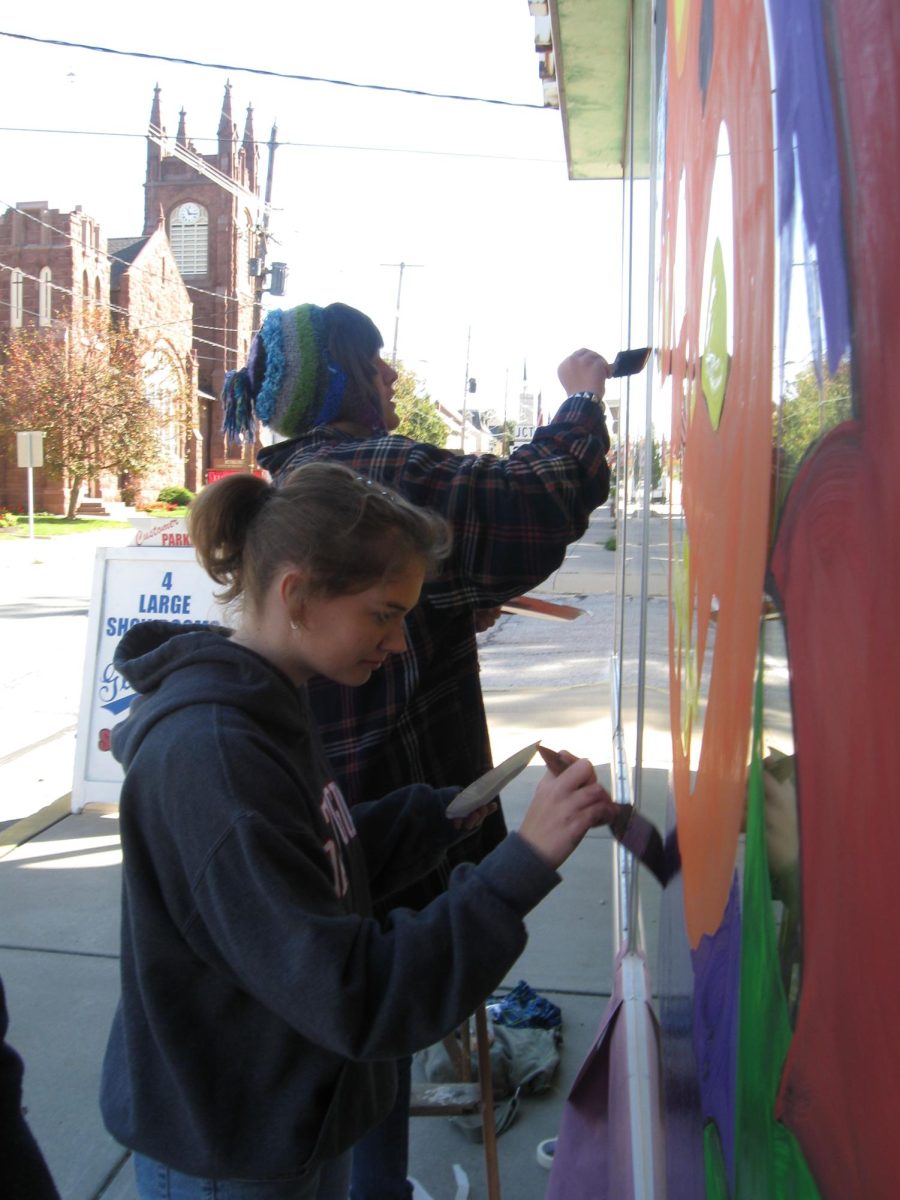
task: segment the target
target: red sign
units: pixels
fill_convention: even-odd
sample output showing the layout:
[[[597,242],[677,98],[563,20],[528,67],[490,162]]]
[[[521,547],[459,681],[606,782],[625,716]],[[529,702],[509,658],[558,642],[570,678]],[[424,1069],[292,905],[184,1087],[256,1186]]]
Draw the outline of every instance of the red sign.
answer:
[[[206,481],[209,484],[231,475],[248,473],[241,468],[228,468],[212,469],[207,470]],[[254,469],[251,473],[261,478],[265,478],[265,472],[259,469]]]

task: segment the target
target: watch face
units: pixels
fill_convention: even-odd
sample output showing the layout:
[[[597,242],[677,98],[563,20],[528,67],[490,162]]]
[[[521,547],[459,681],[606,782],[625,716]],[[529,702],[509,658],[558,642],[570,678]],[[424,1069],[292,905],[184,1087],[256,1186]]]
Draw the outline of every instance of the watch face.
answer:
[[[200,212],[199,206],[195,203],[190,202],[181,206],[180,214],[182,222],[187,223],[195,223],[199,220]]]

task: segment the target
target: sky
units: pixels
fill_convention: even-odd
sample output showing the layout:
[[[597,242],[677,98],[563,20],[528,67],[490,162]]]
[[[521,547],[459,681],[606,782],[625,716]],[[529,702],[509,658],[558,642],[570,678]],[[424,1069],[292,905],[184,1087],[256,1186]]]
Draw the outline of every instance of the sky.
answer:
[[[453,408],[476,407],[516,419],[525,364],[530,392],[541,392],[549,415],[563,398],[555,368],[570,351],[586,345],[612,358],[621,343],[621,183],[568,180],[561,113],[544,108],[528,0],[390,0],[318,0],[260,7],[223,0],[214,6],[157,0],[151,26],[140,27],[141,7],[100,0],[81,6],[51,0],[32,9],[19,6],[0,17],[5,32],[221,64],[211,69],[0,38],[0,206],[41,199],[66,212],[78,204],[98,220],[107,238],[141,234],[147,122],[155,83],[161,87],[162,121],[172,136],[185,108],[188,134],[201,154],[212,152],[226,79],[232,82],[233,117],[242,133],[247,104],[253,103],[256,137],[265,143],[273,122],[279,127],[272,196],[270,260],[289,264],[287,294],[269,306],[345,301],[370,313],[392,351],[401,261],[405,264],[399,314],[398,355],[434,398]],[[422,97],[325,83],[275,79],[237,67],[508,101],[507,105]],[[475,396],[465,394],[466,377],[478,380]]]

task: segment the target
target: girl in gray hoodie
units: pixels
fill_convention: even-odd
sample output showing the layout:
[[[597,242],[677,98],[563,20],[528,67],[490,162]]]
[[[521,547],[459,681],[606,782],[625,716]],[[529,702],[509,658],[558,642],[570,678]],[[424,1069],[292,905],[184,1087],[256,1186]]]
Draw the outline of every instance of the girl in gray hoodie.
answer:
[[[200,561],[239,614],[235,629],[150,622],[132,628],[118,646],[115,665],[137,694],[127,719],[113,731],[113,752],[126,769],[120,804],[123,852],[122,991],[104,1062],[101,1103],[107,1127],[134,1155],[141,1198],[216,1196],[255,1200],[345,1200],[352,1143],[390,1111],[395,1087],[393,1061],[437,1040],[464,1020],[500,982],[525,947],[525,915],[560,881],[557,869],[591,827],[608,822],[613,804],[586,760],[576,760],[559,777],[545,775],[522,824],[478,864],[457,866],[448,891],[419,913],[394,908],[385,922],[374,919],[371,905],[433,868],[447,849],[485,817],[490,805],[459,821],[444,812],[458,789],[413,785],[349,810],[335,782],[308,709],[305,683],[317,674],[356,687],[405,646],[404,620],[449,546],[445,522],[342,466],[318,463],[301,467],[277,490],[253,475],[232,476],[207,488],[192,504],[189,527]]]

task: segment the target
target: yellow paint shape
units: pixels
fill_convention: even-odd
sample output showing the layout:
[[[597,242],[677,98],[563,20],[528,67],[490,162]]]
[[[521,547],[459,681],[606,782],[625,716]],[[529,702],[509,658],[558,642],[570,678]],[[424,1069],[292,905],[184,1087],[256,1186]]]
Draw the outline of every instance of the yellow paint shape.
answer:
[[[676,54],[676,66],[679,77],[683,74],[686,59],[688,27],[690,23],[691,7],[691,0],[673,0],[672,14],[674,18],[675,46]]]
[[[728,283],[726,277],[721,242],[717,237],[713,250],[710,277],[708,283],[708,307],[706,317],[706,333],[701,372],[702,388],[713,428],[718,430],[724,403],[730,361],[728,325],[729,314]]]

